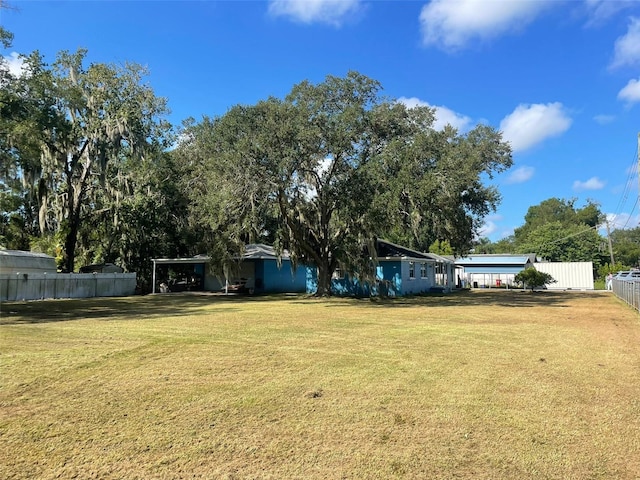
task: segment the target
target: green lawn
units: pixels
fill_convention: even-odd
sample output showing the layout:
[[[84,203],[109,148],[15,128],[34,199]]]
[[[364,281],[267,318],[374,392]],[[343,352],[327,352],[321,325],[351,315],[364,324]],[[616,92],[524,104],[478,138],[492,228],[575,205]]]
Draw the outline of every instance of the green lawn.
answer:
[[[305,478],[634,479],[640,478],[640,316],[608,293],[485,291],[391,301],[284,297],[239,298],[186,295],[52,301],[2,304],[0,322],[0,478],[160,479],[187,478],[256,479]]]

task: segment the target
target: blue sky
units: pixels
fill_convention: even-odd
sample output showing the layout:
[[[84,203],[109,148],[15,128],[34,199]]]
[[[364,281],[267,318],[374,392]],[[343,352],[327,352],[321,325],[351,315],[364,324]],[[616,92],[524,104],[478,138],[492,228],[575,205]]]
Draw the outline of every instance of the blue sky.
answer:
[[[232,104],[252,104],[271,95],[281,97],[302,80],[321,82],[327,74],[341,76],[354,69],[381,82],[384,94],[411,105],[427,104],[437,108],[438,125],[449,122],[463,132],[482,122],[501,129],[514,150],[514,167],[492,180],[503,196],[497,213],[487,218],[484,234],[496,241],[521,226],[528,208],[552,197],[575,199],[579,208],[589,199],[599,203],[615,228],[640,226],[637,168],[640,125],[640,1],[604,0],[500,0],[363,1],[358,0],[189,1],[12,1],[13,10],[0,11],[0,23],[15,34],[13,48],[4,55],[14,68],[20,68],[14,52],[27,53],[37,49],[52,63],[57,51],[87,48],[91,62],[123,63],[129,61],[146,65],[151,73],[147,80],[159,96],[167,97],[172,111],[169,120],[178,125],[187,117],[223,115]]]

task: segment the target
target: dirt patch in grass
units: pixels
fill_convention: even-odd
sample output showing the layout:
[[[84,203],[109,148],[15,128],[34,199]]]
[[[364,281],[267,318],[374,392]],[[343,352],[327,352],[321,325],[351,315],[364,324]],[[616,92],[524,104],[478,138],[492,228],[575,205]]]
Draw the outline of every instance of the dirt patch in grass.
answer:
[[[0,329],[0,478],[617,478],[640,478],[640,317],[608,293],[475,291],[461,294],[395,300],[309,299],[298,297],[227,298],[186,295],[3,304]]]

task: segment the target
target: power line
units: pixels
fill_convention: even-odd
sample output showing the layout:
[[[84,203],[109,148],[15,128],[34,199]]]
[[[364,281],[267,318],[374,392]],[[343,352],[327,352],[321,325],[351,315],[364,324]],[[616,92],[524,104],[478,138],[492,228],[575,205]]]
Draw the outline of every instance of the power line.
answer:
[[[628,173],[624,184],[624,188],[617,207],[616,208],[616,212],[613,216],[611,221],[614,225],[617,219],[625,205],[629,195],[632,189],[632,184],[634,177],[636,177],[638,173],[638,169],[637,156],[638,152],[636,151],[630,168],[628,169]]]

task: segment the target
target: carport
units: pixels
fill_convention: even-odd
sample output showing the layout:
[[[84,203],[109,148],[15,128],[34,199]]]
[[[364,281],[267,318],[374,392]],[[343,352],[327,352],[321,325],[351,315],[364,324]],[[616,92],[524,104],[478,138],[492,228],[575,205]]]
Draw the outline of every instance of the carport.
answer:
[[[304,292],[306,287],[306,269],[302,266],[293,269],[288,251],[283,251],[279,258],[273,247],[265,244],[247,244],[245,248],[234,277],[222,280],[212,273],[210,269],[211,257],[204,255],[188,258],[161,258],[153,259],[153,284],[152,293],[156,293],[156,267],[162,265],[193,265],[193,273],[201,277],[202,281],[198,288],[190,288],[193,290],[220,291],[231,285],[252,293],[297,293]]]
[[[479,254],[455,259],[456,268],[459,272],[459,276],[467,286],[488,288],[506,286],[507,288],[513,284],[515,275],[534,264],[536,259],[535,254],[510,255],[502,254]]]

